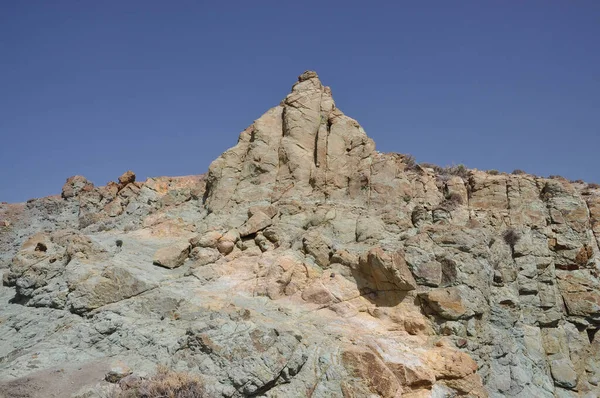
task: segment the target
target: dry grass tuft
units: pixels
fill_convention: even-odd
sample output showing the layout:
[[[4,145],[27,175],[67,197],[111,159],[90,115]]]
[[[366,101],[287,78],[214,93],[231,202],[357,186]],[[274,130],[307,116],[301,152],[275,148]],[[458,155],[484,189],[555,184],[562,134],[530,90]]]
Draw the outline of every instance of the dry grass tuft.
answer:
[[[121,389],[116,389],[110,398],[203,398],[208,397],[203,380],[198,376],[183,372],[176,372],[171,370],[164,366],[159,366],[155,375],[148,379],[141,379],[135,382],[125,383],[120,383]]]

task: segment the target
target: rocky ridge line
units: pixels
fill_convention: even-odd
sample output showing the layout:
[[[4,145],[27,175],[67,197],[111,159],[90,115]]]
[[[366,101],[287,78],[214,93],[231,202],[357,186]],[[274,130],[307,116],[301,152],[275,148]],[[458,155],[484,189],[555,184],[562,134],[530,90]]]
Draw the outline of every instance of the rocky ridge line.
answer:
[[[592,186],[524,174],[508,175],[461,169],[442,170],[415,164],[405,155],[379,153],[360,125],[337,109],[328,87],[323,86],[315,72],[304,72],[282,104],[271,109],[241,133],[237,144],[212,163],[206,177],[160,178],[138,183],[131,172],[105,187],[95,187],[81,176],[69,178],[61,196],[0,207],[0,216],[6,223],[0,237],[3,251],[5,299],[13,302],[0,312],[1,370],[11,378],[49,367],[59,358],[84,364],[94,358],[119,357],[139,373],[159,362],[179,370],[203,373],[217,396],[381,396],[385,397],[500,396],[570,397],[600,395],[600,340],[595,336],[600,324],[599,242],[600,236],[600,190]],[[53,330],[68,330],[57,337]]]

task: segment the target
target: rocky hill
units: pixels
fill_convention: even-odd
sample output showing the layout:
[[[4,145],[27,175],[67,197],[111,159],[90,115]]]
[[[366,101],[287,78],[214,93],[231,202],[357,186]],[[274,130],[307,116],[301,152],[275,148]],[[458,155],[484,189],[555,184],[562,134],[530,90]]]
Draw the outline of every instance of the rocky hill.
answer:
[[[201,375],[209,397],[595,397],[600,396],[600,282],[600,188],[556,178],[419,165],[410,156],[380,153],[360,125],[337,109],[330,93],[314,72],[304,72],[287,97],[240,134],[237,144],[213,162],[206,175],[136,181],[133,172],[124,173],[117,182],[98,188],[81,176],[69,177],[59,196],[0,206],[0,360],[0,394],[9,397],[106,397],[152,376],[158,364],[178,372]]]

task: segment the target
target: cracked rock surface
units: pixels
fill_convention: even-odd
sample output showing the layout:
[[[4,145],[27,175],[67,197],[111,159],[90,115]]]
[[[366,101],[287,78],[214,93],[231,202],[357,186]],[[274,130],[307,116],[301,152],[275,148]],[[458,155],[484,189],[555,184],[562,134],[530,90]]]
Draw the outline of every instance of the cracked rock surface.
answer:
[[[315,71],[302,73],[289,95],[240,134],[237,144],[213,162],[206,175],[151,178],[141,183],[130,170],[105,187],[96,187],[83,176],[69,177],[60,195],[0,207],[0,397],[102,397],[115,376],[148,377],[159,364],[180,371],[202,374],[210,395],[218,397],[579,397],[600,397],[600,256],[600,189],[584,184],[523,174],[511,175],[417,165],[406,155],[380,153],[360,125],[337,109],[329,88],[322,85]]]

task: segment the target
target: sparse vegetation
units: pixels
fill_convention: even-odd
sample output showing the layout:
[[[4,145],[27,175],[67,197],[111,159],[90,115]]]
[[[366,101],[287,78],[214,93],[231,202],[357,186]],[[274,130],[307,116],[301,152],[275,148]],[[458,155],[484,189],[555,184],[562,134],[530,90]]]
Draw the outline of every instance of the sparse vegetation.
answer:
[[[520,175],[527,174],[524,170],[518,169],[516,169],[512,171],[512,174],[515,175]]]
[[[566,181],[568,180],[564,177],[559,175],[551,175],[547,178],[552,179],[556,179]]]
[[[434,170],[434,172],[438,173],[439,174],[443,172],[443,168],[437,165],[430,163],[420,163],[419,165],[423,168],[430,168]]]
[[[406,155],[402,155],[403,157],[402,162],[406,165],[406,169],[408,170],[412,170],[416,168],[417,164],[416,160],[413,155],[408,154]]]
[[[445,199],[440,206],[448,210],[452,210],[459,206],[463,204],[463,199],[461,195],[455,192],[446,195]]]
[[[600,189],[600,184],[594,183],[589,183],[587,186],[588,189]]]
[[[469,176],[469,170],[465,165],[461,164],[444,167],[429,163],[422,163],[418,165],[423,168],[428,168],[432,169],[437,174],[437,178],[443,181],[448,179],[452,176],[458,176],[466,180]]]
[[[502,236],[506,244],[513,248],[520,239],[520,235],[514,228],[510,228],[503,232]]]
[[[464,179],[468,179],[469,175],[469,170],[462,164],[458,164],[460,165],[449,166],[442,169],[442,174],[445,174],[454,176],[458,176]]]
[[[202,398],[207,396],[205,385],[202,379],[198,376],[183,372],[175,372],[163,366],[159,366],[155,375],[148,379],[141,379],[128,383],[121,383],[121,388],[115,388],[110,398]]]
[[[493,170],[489,170],[488,169],[487,174],[492,175],[498,175],[500,174],[498,170],[492,169]]]

